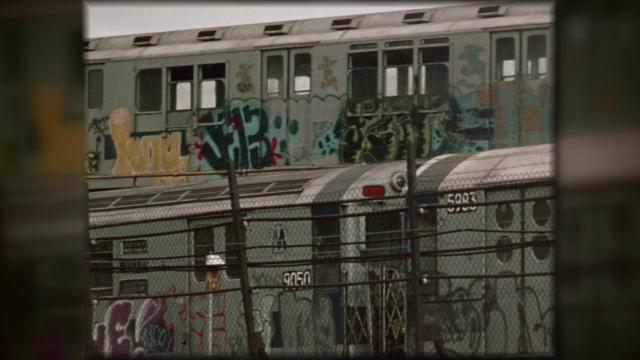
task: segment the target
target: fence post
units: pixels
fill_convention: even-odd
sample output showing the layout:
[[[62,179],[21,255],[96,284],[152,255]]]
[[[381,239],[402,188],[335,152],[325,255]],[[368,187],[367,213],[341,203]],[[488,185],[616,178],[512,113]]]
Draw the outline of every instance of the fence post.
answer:
[[[253,307],[248,274],[247,257],[247,251],[243,250],[238,253],[240,262],[241,271],[240,280],[243,303],[244,315],[249,355],[254,358],[257,354],[256,340],[254,332]],[[230,159],[227,163],[227,173],[229,185],[229,190],[231,198],[231,204],[234,228],[237,241],[242,247],[246,246],[245,230],[240,217],[240,206],[238,196],[236,175],[234,162]]]
[[[408,187],[406,195],[406,204],[408,211],[408,224],[409,230],[407,235],[411,238],[411,249],[412,255],[411,270],[411,287],[413,294],[413,300],[411,308],[408,309],[412,315],[413,321],[414,342],[415,350],[414,356],[422,356],[422,350],[421,321],[419,301],[420,255],[419,251],[420,247],[418,241],[415,237],[417,233],[416,229],[417,225],[417,221],[416,216],[417,212],[415,195],[417,182],[416,167],[416,156],[415,129],[414,122],[417,116],[417,109],[414,103],[410,118],[411,122],[409,128],[412,130],[407,138],[406,148],[407,154],[407,173]]]

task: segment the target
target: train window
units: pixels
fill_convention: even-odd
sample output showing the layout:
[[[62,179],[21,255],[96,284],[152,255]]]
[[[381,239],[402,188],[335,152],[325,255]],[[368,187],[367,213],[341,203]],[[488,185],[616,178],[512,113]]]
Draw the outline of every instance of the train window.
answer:
[[[444,106],[448,103],[449,89],[449,46],[434,46],[420,49],[420,60],[421,64],[419,70],[419,94],[424,96],[426,101],[422,103],[422,108],[437,108]]]
[[[551,252],[551,243],[546,235],[541,234],[536,236],[532,239],[535,244],[532,248],[535,258],[539,260],[544,260],[548,258]]]
[[[136,295],[147,295],[148,289],[148,283],[146,279],[137,279],[135,280],[126,280],[120,281],[120,285],[118,294],[119,296]]]
[[[90,257],[90,266],[92,270],[90,273],[90,285],[92,292],[96,289],[112,288],[113,276],[113,272],[111,268],[113,267],[113,243],[109,241],[102,241],[104,242],[89,243]]]
[[[527,38],[527,77],[531,79],[545,79],[547,72],[547,57],[546,50],[547,46],[546,35],[532,35]]]
[[[499,262],[506,263],[512,259],[513,253],[512,243],[508,236],[502,236],[497,242],[496,257],[497,255]]]
[[[87,101],[87,105],[89,109],[97,109],[102,108],[103,100],[103,70],[91,70],[88,72]]]
[[[384,75],[385,87],[384,96],[387,97],[412,95],[414,93],[413,70],[412,66],[413,60],[413,49],[405,49],[403,50],[388,51],[384,53],[385,61],[385,68]]]
[[[314,248],[314,257],[317,259],[335,258],[340,256],[340,219],[336,218],[320,218],[312,221],[312,232]],[[319,264],[314,267],[314,282],[317,284],[330,284],[340,282],[340,263],[322,263],[321,259]],[[339,210],[338,206],[316,206],[312,207],[312,216],[322,216],[339,214]]]
[[[507,229],[512,225],[514,214],[513,210],[510,204],[500,204],[496,209],[495,216],[497,225],[502,229]]]
[[[402,223],[400,213],[394,212],[390,213],[373,214],[365,217],[366,239],[365,238],[367,250],[389,250],[384,253],[390,253],[391,248],[397,247],[399,245],[392,242],[383,242],[387,240],[397,239],[401,237]]]
[[[122,255],[143,254],[147,254],[147,240],[132,240],[130,241],[122,241]]]
[[[136,89],[137,94],[136,101],[136,106],[137,110],[142,112],[159,111],[161,110],[162,93],[162,73],[161,69],[146,69],[138,72],[136,80]]]
[[[196,268],[194,274],[197,281],[205,281],[206,277],[206,271],[204,268],[206,264],[206,255],[210,252],[215,252],[214,242],[215,238],[214,233],[214,229],[210,228],[198,229],[194,230],[194,239],[193,243],[194,249],[194,264]]]
[[[299,54],[296,54],[294,58],[294,93],[298,95],[306,95],[310,94],[311,88],[311,55],[307,53],[303,53]]]
[[[544,200],[539,200],[534,203],[533,208],[533,218],[535,223],[540,226],[543,226],[547,224],[551,215],[551,209],[548,201]]]
[[[213,64],[201,65],[199,68],[200,79],[199,88],[199,107],[202,109],[215,108],[224,106],[225,98],[225,66],[224,62],[219,64]]]
[[[240,261],[240,252],[234,251],[243,248],[243,244],[239,243],[236,236],[235,231],[233,224],[230,224],[225,227],[225,260],[227,267],[226,274],[229,279],[239,279],[241,274]]]
[[[505,82],[514,80],[516,75],[515,41],[514,38],[508,37],[506,38],[501,38],[496,41],[496,80]]]
[[[377,52],[363,52],[362,53],[349,54],[349,67],[348,96],[352,99],[369,99],[377,97],[377,68],[378,64],[377,57]]]
[[[168,68],[168,84],[169,108],[168,110],[173,111],[190,110],[192,102],[192,87],[191,89],[193,78],[193,67],[189,66],[183,66],[179,67]]]
[[[267,59],[267,84],[266,82],[268,96],[282,96],[282,86],[284,71],[283,57],[279,55],[275,55],[273,56],[268,56]]]

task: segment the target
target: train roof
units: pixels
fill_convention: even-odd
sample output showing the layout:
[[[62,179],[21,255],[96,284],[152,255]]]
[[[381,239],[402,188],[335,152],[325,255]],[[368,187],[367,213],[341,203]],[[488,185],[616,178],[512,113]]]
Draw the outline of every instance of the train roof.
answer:
[[[333,17],[232,26],[203,28],[87,39],[84,44],[86,62],[96,62],[119,59],[173,56],[292,46],[309,46],[321,43],[354,42],[384,38],[414,36],[419,33],[433,35],[478,31],[493,29],[527,27],[538,25],[549,25],[552,21],[552,2],[516,3],[499,4],[495,3],[481,3],[370,14]]]
[[[536,145],[498,149],[474,153],[449,154],[436,157],[428,161],[417,169],[419,184],[418,189],[422,191],[444,191],[452,189],[475,188],[487,188],[524,181],[529,182],[543,181],[551,179],[554,174],[553,146],[549,144]]]
[[[490,150],[474,153],[447,154],[427,160],[419,160],[417,172],[418,180],[417,191],[443,191],[482,187],[494,187],[504,184],[547,181],[552,179],[554,174],[553,146],[548,144]],[[138,221],[178,218],[228,211],[230,207],[227,179],[191,183],[93,192],[89,194],[90,226],[105,226]],[[241,206],[245,208],[264,207],[311,202],[315,199],[334,201],[354,197],[360,187],[369,184],[387,184],[392,174],[403,170],[404,160],[385,163],[366,165],[357,165],[329,170],[316,170],[281,173],[276,175],[239,177],[238,181]],[[318,197],[319,193],[332,196]]]

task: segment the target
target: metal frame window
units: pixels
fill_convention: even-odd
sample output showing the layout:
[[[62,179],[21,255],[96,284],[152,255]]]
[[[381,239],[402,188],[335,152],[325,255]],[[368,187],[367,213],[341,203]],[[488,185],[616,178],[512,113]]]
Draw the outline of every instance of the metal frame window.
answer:
[[[210,252],[215,252],[215,234],[213,228],[194,229],[193,236],[193,244],[194,264],[196,268],[194,275],[197,281],[206,281],[206,270],[204,270],[206,263],[206,255]]]
[[[146,69],[138,71],[136,78],[136,107],[138,112],[156,112],[161,111],[162,101],[162,71],[159,67],[152,69]]]
[[[311,54],[307,53],[300,53],[294,55],[294,82],[293,87],[295,95],[309,95],[311,92]]]
[[[284,59],[282,55],[272,55],[267,57],[267,69],[266,92],[267,96],[277,97],[281,97],[283,95],[284,65]]]
[[[545,79],[547,75],[547,35],[544,34],[528,35],[526,44],[527,48],[526,71],[527,76],[529,79],[538,80]]]
[[[348,97],[351,99],[372,99],[377,97],[378,56],[378,51],[372,51],[370,52],[365,52],[349,54],[348,92]]]
[[[414,94],[413,63],[413,49],[402,49],[398,50],[390,50],[384,52],[384,97],[406,96]]]
[[[193,66],[180,66],[178,67],[172,67],[167,69],[167,81],[168,111],[183,111],[192,109],[192,93],[193,71]]]
[[[450,78],[450,46],[448,45],[438,45],[421,48],[419,50],[420,59],[419,62],[419,94],[426,98],[426,102],[421,103],[423,108],[438,108],[442,106],[446,106],[449,94]]]
[[[518,66],[516,56],[516,42],[514,37],[504,37],[496,40],[496,80],[502,82],[507,82],[514,81],[517,73],[517,68]]]
[[[199,66],[199,109],[211,109],[225,106],[224,105],[226,96],[226,67],[225,63],[219,63],[215,64],[207,64]]]

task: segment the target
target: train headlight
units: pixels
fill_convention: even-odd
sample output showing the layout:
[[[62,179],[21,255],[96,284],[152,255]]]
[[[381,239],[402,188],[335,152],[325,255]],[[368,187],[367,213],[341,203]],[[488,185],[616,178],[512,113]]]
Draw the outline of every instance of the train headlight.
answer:
[[[397,172],[393,174],[392,175],[390,181],[390,185],[392,189],[398,192],[403,192],[407,190],[408,184],[407,178],[405,173],[401,172]]]

